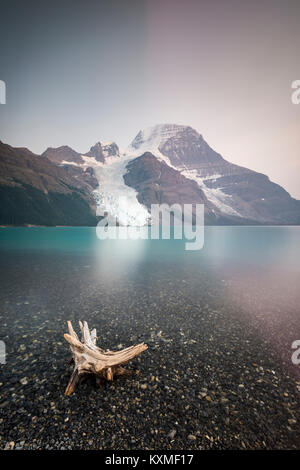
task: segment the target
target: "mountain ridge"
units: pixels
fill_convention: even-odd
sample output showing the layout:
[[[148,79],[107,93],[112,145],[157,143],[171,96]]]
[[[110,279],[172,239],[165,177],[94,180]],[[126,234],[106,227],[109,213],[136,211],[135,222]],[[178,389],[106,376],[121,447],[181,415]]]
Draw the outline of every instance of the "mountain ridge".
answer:
[[[125,151],[121,151],[115,142],[98,141],[84,155],[65,145],[55,148],[49,147],[39,156],[24,148],[14,148],[6,145],[6,152],[14,153],[14,168],[2,167],[7,178],[0,178],[0,186],[10,186],[12,181],[17,185],[16,173],[23,169],[23,186],[28,183],[36,189],[42,190],[46,194],[49,185],[57,193],[71,194],[66,188],[71,184],[72,192],[79,193],[92,212],[109,207],[116,217],[130,223],[143,224],[147,220],[144,208],[150,211],[151,204],[164,203],[205,203],[205,222],[213,224],[296,224],[300,224],[300,201],[295,199],[281,186],[269,180],[268,176],[250,169],[231,163],[219,153],[214,151],[199,133],[190,126],[171,124],[159,124],[139,131]],[[118,204],[117,200],[120,195],[130,198],[129,219]],[[48,172],[43,187],[41,175],[47,166]],[[31,182],[28,174],[30,163],[35,167],[31,174]],[[2,159],[3,148],[6,144],[0,143],[0,163]],[[138,219],[134,217],[135,210],[140,215]],[[45,164],[44,169],[40,168],[41,162]],[[27,168],[24,174],[24,163]]]
[[[91,192],[96,185],[96,181],[91,174],[85,175],[74,174],[74,169],[66,170],[47,159],[34,154],[27,149],[16,149],[0,141],[0,196],[1,200],[0,215],[0,225],[7,225],[93,225],[97,223],[97,219],[94,214],[95,203],[91,196]]]
[[[204,192],[207,198],[223,212],[230,216],[238,217],[262,223],[286,223],[299,224],[300,220],[299,212],[300,202],[290,196],[288,192],[279,185],[270,181],[266,175],[229,162],[211,148],[199,133],[189,126],[164,124],[151,127],[139,132],[129,147],[136,155],[148,148],[158,158],[179,171],[185,176],[197,182]]]

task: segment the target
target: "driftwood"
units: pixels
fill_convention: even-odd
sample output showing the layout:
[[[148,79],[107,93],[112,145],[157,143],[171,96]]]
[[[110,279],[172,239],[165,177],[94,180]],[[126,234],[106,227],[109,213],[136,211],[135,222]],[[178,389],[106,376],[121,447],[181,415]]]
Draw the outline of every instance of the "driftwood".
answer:
[[[65,339],[69,342],[75,366],[75,367],[65,392],[66,395],[71,395],[74,391],[81,378],[86,374],[95,374],[97,383],[100,384],[103,379],[112,381],[115,376],[127,376],[132,373],[121,366],[127,363],[147,349],[147,345],[143,343],[138,344],[119,351],[105,351],[96,346],[97,335],[96,334],[96,329],[89,330],[87,322],[79,322],[81,333],[81,342],[74,330],[70,321],[68,321],[68,326],[69,334],[64,334]]]

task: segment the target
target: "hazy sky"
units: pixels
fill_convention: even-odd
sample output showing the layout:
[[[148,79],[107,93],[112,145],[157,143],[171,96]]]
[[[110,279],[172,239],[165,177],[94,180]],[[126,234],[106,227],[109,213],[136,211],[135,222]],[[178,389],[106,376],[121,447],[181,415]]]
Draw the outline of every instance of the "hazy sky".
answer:
[[[40,154],[48,146],[68,145],[80,152],[86,152],[97,140],[114,140],[123,147],[127,146],[141,128],[164,122],[190,125],[200,132],[210,145],[230,161],[267,174],[272,180],[281,184],[294,196],[300,198],[300,106],[291,103],[291,82],[300,78],[300,0],[238,0],[183,0],[55,1],[51,2],[0,0],[0,78],[7,83],[7,105],[0,105],[0,139],[14,146],[25,146]]]

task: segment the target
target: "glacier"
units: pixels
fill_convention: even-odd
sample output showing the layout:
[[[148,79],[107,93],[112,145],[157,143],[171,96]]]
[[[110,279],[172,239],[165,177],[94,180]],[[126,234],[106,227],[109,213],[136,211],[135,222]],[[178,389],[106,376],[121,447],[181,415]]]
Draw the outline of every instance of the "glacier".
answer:
[[[107,157],[104,164],[97,162],[93,167],[95,175],[99,183],[99,187],[94,190],[94,195],[97,205],[97,215],[101,215],[107,211],[111,216],[117,220],[120,225],[127,226],[143,226],[148,224],[149,218],[149,214],[146,208],[138,202],[137,193],[135,189],[126,185],[122,176],[126,173],[126,166],[133,157],[126,154],[121,154],[120,157]]]

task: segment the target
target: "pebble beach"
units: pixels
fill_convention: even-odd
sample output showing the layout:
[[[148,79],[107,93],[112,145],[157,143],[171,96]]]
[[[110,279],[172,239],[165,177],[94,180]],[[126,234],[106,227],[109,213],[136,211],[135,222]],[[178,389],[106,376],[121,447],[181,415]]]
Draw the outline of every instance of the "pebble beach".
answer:
[[[289,366],[290,350],[282,358],[274,345],[273,334],[279,343],[278,328],[266,335],[257,333],[260,326],[258,308],[256,321],[247,322],[235,300],[246,293],[236,288],[236,297],[227,295],[229,281],[233,284],[234,274],[217,278],[211,270],[202,270],[196,278],[189,277],[190,269],[184,266],[174,274],[174,265],[150,263],[136,274],[129,270],[120,277],[110,271],[102,277],[93,267],[93,258],[68,255],[10,254],[5,255],[6,264],[1,266],[1,337],[7,343],[7,362],[1,365],[0,394],[0,449],[7,449],[250,449],[299,449],[300,437],[299,414],[300,379],[297,367]],[[86,320],[91,328],[97,328],[98,346],[116,350],[144,341],[149,348],[127,366],[132,372],[131,378],[118,379],[99,388],[93,377],[88,377],[69,398],[63,395],[72,371],[69,347],[63,336],[67,329],[66,320],[71,320],[78,333],[78,320]],[[298,327],[296,312],[292,303],[289,307],[290,325]],[[258,296],[259,288],[256,284],[253,288]],[[237,284],[241,273],[236,273]]]

